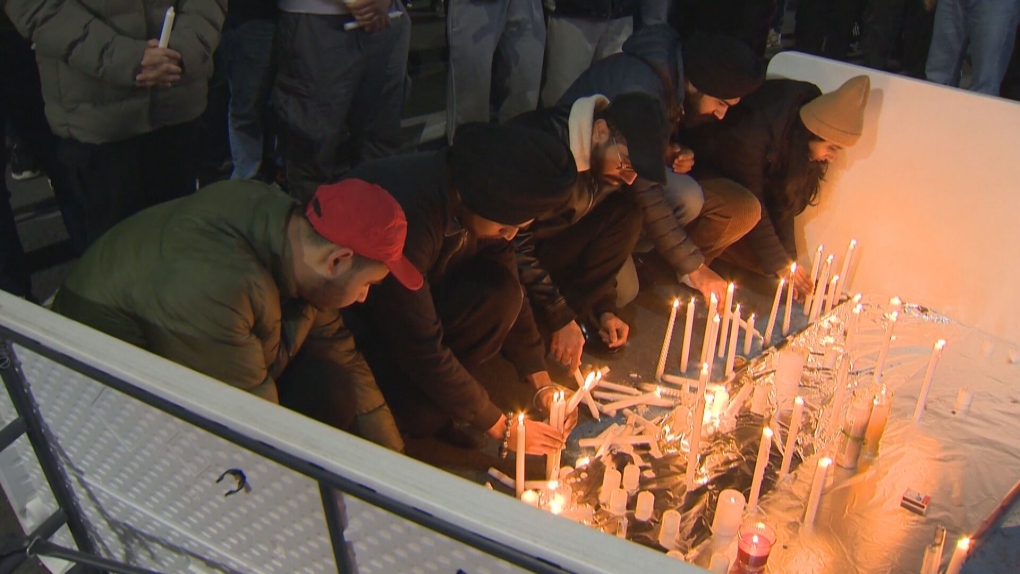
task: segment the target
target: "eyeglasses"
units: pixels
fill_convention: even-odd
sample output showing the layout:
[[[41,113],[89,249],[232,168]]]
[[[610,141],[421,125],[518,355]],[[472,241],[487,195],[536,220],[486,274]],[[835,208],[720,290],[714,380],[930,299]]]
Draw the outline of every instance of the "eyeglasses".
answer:
[[[628,158],[628,161],[625,161],[620,153],[619,145],[615,138],[615,136],[611,136],[613,143],[618,155],[619,162],[619,166],[618,171],[622,172],[627,171],[633,171],[633,167]]]

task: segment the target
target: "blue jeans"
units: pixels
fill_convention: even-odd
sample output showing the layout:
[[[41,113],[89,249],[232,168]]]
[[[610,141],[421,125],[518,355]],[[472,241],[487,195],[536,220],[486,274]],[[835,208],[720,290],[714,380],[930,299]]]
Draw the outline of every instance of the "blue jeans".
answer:
[[[252,179],[258,174],[263,156],[264,119],[268,109],[269,96],[273,78],[272,53],[276,22],[268,19],[254,19],[224,30],[221,41],[221,47],[224,51],[227,79],[230,89],[229,120],[229,139],[233,164],[231,179]]]
[[[1017,18],[1020,0],[939,0],[934,17],[934,29],[926,67],[926,76],[929,81],[950,86],[959,86],[963,60],[969,44],[973,74],[970,90],[997,96],[1011,55],[1016,32]]]

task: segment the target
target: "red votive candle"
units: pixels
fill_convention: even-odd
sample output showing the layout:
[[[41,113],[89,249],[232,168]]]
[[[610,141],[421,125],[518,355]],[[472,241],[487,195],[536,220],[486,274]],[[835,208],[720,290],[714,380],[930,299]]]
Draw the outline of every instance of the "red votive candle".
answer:
[[[738,549],[736,563],[741,572],[756,573],[764,571],[772,548],[776,540],[776,532],[763,522],[750,522],[742,525],[738,532]]]

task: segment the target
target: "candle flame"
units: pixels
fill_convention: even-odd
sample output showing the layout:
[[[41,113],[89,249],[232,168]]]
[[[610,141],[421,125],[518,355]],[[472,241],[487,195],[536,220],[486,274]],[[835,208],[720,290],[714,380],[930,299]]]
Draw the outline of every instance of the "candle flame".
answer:
[[[596,374],[596,372],[590,372],[586,377],[583,386],[584,390],[588,390],[594,382]]]
[[[755,535],[752,535],[751,544],[753,546],[757,546],[759,543],[759,537],[756,533]]]
[[[960,550],[968,551],[972,540],[968,537],[964,537],[959,540],[957,544],[957,548],[962,549]]]
[[[830,466],[832,464],[833,460],[832,458],[828,457],[822,457],[818,462],[818,466],[822,468],[826,468]]]
[[[858,314],[862,313],[863,305],[859,304],[858,304],[853,308],[853,313]]]
[[[523,412],[518,415],[518,425],[523,425],[524,423],[524,414]]]
[[[718,315],[715,315],[713,318],[713,322],[715,323],[719,323],[720,321],[720,319]]]
[[[575,468],[580,468],[588,466],[590,463],[590,457],[584,456],[585,457],[580,457],[576,460],[575,464]]]
[[[817,249],[817,251],[821,253],[822,252],[824,251],[824,245],[820,244]]]
[[[549,480],[547,486],[549,490],[554,490],[559,487],[559,485],[558,480],[551,480],[550,482]]]
[[[851,249],[856,246],[857,242],[857,240],[855,239],[851,239],[849,245],[849,246]]]
[[[690,299],[689,304],[694,305],[696,301],[696,297],[694,296],[693,295]]]
[[[839,277],[838,273],[837,275],[834,275],[830,281],[831,284],[834,284],[838,282]]]
[[[826,263],[830,265],[831,265],[832,262],[834,258],[834,256],[835,255],[831,254],[826,258]]]
[[[897,296],[892,297],[889,302],[891,306],[898,306],[902,303],[901,299]]]
[[[713,306],[717,304],[718,299],[714,292],[710,294],[710,299]]]
[[[781,287],[785,285],[786,279],[781,277],[779,282],[780,290],[783,288]]]
[[[766,440],[771,441],[772,438],[774,434],[774,431],[769,427],[767,426],[763,428],[763,440]]]
[[[935,349],[939,350],[943,349],[946,344],[946,340],[942,339],[940,339],[936,341],[935,346],[934,344]]]
[[[803,398],[799,396],[798,395],[795,399],[795,405],[803,406],[804,402]]]
[[[797,263],[795,262],[793,263],[792,263],[790,267],[791,275],[796,272],[797,267]]]
[[[672,306],[674,309],[678,308],[679,304],[679,299],[677,298],[676,297],[673,301]]]
[[[709,367],[708,363],[706,362],[707,363],[702,363],[701,371],[701,375],[703,376],[707,376]]]
[[[654,391],[656,396],[659,397],[661,397],[661,393],[662,389],[661,386],[657,386],[655,391]]]
[[[862,298],[862,293],[858,293],[854,295],[853,300],[853,301],[855,305],[859,303],[860,302]]]
[[[898,312],[895,312],[895,311],[890,314],[890,321],[894,322],[897,321],[898,316]]]

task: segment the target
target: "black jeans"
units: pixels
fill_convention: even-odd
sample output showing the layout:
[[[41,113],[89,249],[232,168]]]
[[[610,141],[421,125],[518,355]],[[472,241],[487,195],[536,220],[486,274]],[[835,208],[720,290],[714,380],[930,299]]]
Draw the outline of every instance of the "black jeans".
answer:
[[[92,242],[115,224],[133,214],[155,205],[191,194],[195,191],[197,170],[196,165],[198,133],[200,120],[196,120],[166,127],[121,141],[101,144],[89,144],[70,139],[59,139],[58,155],[70,171],[70,184],[85,201],[89,238]]]
[[[898,40],[902,40],[901,67],[903,72],[915,78],[923,79],[928,50],[931,40],[935,14],[926,11],[923,0],[870,0],[865,9],[862,42],[865,65],[878,70],[887,70],[890,56],[894,53]]]
[[[795,46],[797,50],[838,60],[846,60],[851,40],[853,28],[859,7],[859,0],[801,0],[796,8]]]
[[[641,209],[621,190],[610,195],[574,225],[551,237],[536,240],[535,254],[543,268],[548,272],[567,302],[581,320],[598,324],[598,315],[606,311],[615,311],[616,289],[616,277],[624,263],[633,251],[641,231],[643,222]]]

